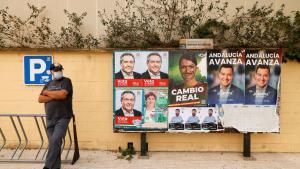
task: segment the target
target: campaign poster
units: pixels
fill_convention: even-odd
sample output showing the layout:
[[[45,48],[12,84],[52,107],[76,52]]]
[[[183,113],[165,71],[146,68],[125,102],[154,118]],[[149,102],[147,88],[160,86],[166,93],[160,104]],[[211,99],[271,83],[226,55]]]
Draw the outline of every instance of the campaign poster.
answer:
[[[133,89],[129,89],[126,88],[122,89],[117,89],[115,90],[114,111],[114,127],[117,128],[140,128],[142,123],[143,95],[143,90]]]
[[[208,85],[208,104],[244,104],[245,78],[245,50],[231,49],[215,49],[213,50],[207,50],[207,61],[208,73],[207,77]]]
[[[277,103],[279,87],[281,69],[282,57],[282,51],[278,49],[271,49],[269,50],[246,50],[246,59],[245,88],[246,88],[245,93],[245,104],[250,105],[276,105]]]
[[[169,54],[169,107],[192,106],[207,106],[207,85],[206,78],[207,74],[206,57],[206,51],[188,51],[182,50],[180,51],[170,51]]]
[[[128,88],[125,87],[121,88],[117,88],[115,91],[114,114],[114,127],[115,131],[160,131],[167,130],[168,116],[168,92],[167,88],[160,87],[136,88]]]
[[[220,115],[216,108],[217,107],[170,107],[168,110],[169,115],[169,119],[168,120],[169,124],[168,127],[169,127],[168,131],[173,132],[201,132],[220,131],[224,131],[223,125],[224,121],[223,119],[223,115]]]
[[[168,90],[166,89],[160,89],[148,88],[144,90],[144,101],[143,114],[142,123],[141,127],[144,129],[167,129],[168,119]]]
[[[115,87],[153,87],[157,86],[162,87],[168,87],[168,52],[166,51],[114,51],[114,81]]]

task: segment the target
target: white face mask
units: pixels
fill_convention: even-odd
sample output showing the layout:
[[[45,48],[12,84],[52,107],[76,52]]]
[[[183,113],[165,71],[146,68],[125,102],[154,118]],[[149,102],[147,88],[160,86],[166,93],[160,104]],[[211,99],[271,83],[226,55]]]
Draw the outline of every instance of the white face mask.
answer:
[[[63,76],[63,75],[62,71],[57,71],[59,72],[53,72],[53,78],[57,80],[61,79]]]

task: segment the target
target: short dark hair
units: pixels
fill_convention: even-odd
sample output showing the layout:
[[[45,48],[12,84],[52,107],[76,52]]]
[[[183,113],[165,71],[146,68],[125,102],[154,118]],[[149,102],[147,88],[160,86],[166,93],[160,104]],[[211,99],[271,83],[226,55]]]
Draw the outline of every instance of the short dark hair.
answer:
[[[255,70],[256,74],[257,73],[258,69],[267,69],[270,75],[270,67],[267,65],[258,65]]]
[[[191,53],[186,52],[182,54],[179,60],[179,67],[181,64],[181,62],[183,59],[191,61],[196,65],[197,65],[197,60],[194,54],[192,53]]]
[[[222,68],[231,68],[233,73],[234,71],[233,65],[229,64],[222,64],[219,69],[219,73],[220,72]]]
[[[175,110],[180,112],[180,109],[176,108],[178,109]]]
[[[213,112],[213,109],[208,109],[208,110]]]
[[[156,100],[156,98],[157,98],[155,94],[152,92],[147,92],[149,93],[145,94],[145,99],[147,100],[150,96],[154,96]]]
[[[162,62],[162,60],[161,55],[158,53],[150,53],[147,57],[147,64],[149,62],[149,58],[154,55],[157,56],[159,56]]]
[[[122,63],[124,55],[125,56],[131,56],[133,59],[135,63],[135,58],[133,54],[131,53],[125,53],[121,55],[120,58],[120,65]]]
[[[194,107],[192,110],[193,111],[197,111]]]
[[[125,94],[132,94],[134,97],[135,100],[135,96],[134,92],[130,91],[124,91],[123,93],[122,91],[121,98],[121,102]]]

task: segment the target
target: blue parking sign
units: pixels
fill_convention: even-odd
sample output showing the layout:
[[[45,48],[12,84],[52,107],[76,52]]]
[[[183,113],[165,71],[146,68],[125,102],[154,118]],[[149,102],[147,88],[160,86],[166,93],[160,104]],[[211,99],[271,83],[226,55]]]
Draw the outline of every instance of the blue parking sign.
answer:
[[[53,63],[52,60],[52,56],[24,56],[24,61],[23,59],[24,67],[24,81],[26,85],[43,85],[45,84],[52,79],[52,77],[49,69],[51,64]]]

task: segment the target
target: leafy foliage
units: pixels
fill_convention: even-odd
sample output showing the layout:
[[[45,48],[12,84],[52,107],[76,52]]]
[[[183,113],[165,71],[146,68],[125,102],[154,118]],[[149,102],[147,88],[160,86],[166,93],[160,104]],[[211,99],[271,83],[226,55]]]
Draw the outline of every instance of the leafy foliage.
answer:
[[[230,27],[222,21],[219,21],[215,19],[209,19],[202,25],[197,26],[194,31],[194,37],[199,38],[210,38],[214,39],[214,42],[217,47],[227,41],[226,37],[225,36],[226,31],[228,31]]]
[[[180,38],[191,38],[193,27],[202,22],[205,18],[209,18],[209,12],[214,13],[217,17],[224,16],[228,2],[221,5],[221,1],[215,1],[206,6],[202,0],[130,0],[126,0],[126,6],[123,7],[117,2],[118,11],[114,10],[114,14],[108,17],[105,11],[98,13],[101,19],[101,23],[106,27],[106,35],[105,40],[109,47],[177,47]]]
[[[0,47],[4,47],[8,48],[10,47],[33,48],[96,48],[99,44],[99,40],[95,38],[90,34],[84,37],[79,28],[82,26],[84,17],[88,14],[86,12],[81,15],[77,15],[76,13],[69,13],[66,9],[64,11],[69,20],[68,27],[62,27],[60,33],[54,32],[50,27],[50,18],[44,17],[41,18],[41,13],[45,10],[45,6],[38,8],[33,5],[27,4],[30,10],[30,14],[27,18],[23,19],[20,17],[10,14],[7,7],[0,10]]]
[[[0,35],[1,39],[0,46],[3,47],[31,47],[35,48],[46,47],[51,47],[53,46],[48,44],[54,44],[54,39],[55,33],[49,28],[50,20],[49,18],[43,17],[39,23],[37,22],[38,16],[45,10],[45,6],[38,8],[32,5],[28,4],[30,10],[30,14],[27,18],[23,19],[20,17],[9,14],[7,6],[5,9],[0,10],[0,20],[1,18],[0,27]]]
[[[202,0],[125,0],[125,7],[118,2],[116,4],[117,9],[109,16],[105,10],[97,12],[101,22],[105,27],[105,35],[102,39],[95,37],[91,34],[84,35],[81,31],[87,12],[80,14],[63,10],[68,20],[67,26],[61,27],[60,31],[56,32],[51,29],[51,25],[50,18],[40,16],[46,7],[37,8],[33,5],[27,4],[31,14],[24,19],[9,13],[9,8],[0,9],[0,47],[5,48],[15,47],[28,48],[95,48],[99,48],[101,40],[105,42],[107,47],[114,48],[135,48],[178,47],[178,42],[180,38],[213,38],[215,46],[220,47],[239,48],[237,47],[260,48],[284,48],[286,58],[300,60],[300,11],[295,11],[289,14],[284,14],[284,5],[275,11],[272,4],[267,6],[261,5],[257,2],[250,8],[245,10],[243,6],[236,8],[235,14],[229,19],[227,12],[228,2],[223,3],[219,0],[214,0],[209,3]]]
[[[213,38],[216,46],[220,47],[239,48],[237,47],[258,48],[286,48],[284,56],[287,58],[292,59],[300,60],[300,54],[299,50],[300,44],[300,12],[298,11],[291,13],[294,15],[288,15],[284,14],[284,4],[279,9],[275,11],[272,4],[268,6],[260,6],[257,1],[250,9],[244,10],[244,7],[238,7],[233,17],[228,22],[223,22],[223,20],[213,19],[209,19],[203,24],[198,25],[194,31],[195,37],[202,38]]]
[[[288,43],[290,35],[291,25],[290,17],[284,15],[283,11],[284,9],[284,5],[280,6],[282,7],[276,11],[273,10],[272,4],[268,6],[259,6],[257,1],[253,6],[253,7],[249,9],[245,12],[241,12],[244,7],[237,8],[236,13],[234,19],[230,23],[230,27],[229,34],[231,38],[228,38],[229,43],[234,46],[247,47],[262,47],[260,46],[269,47],[284,47]]]
[[[120,147],[119,146],[119,151],[120,155],[116,158],[121,159],[125,159],[129,161],[134,157],[132,156],[136,154],[136,153],[134,149],[134,147],[129,147],[124,150]]]
[[[64,48],[95,48],[99,45],[99,41],[90,34],[89,33],[86,37],[81,33],[80,28],[83,24],[83,20],[84,18],[87,14],[87,12],[85,12],[80,15],[79,15],[76,13],[71,13],[66,10],[64,10],[64,12],[68,18],[69,20],[68,27],[63,27],[62,26],[59,40],[60,39],[59,47]]]
[[[115,10],[113,15],[108,16],[105,11],[101,12],[98,12],[101,22],[106,28],[105,33],[106,31],[106,36],[104,39],[108,47],[118,48],[139,47],[144,48],[149,47],[156,46],[160,45],[160,40],[156,29],[150,24],[153,22],[153,18],[150,16],[148,17],[143,8],[134,5],[133,0],[126,0],[127,4],[124,8],[117,1],[117,7],[121,10],[118,12]]]
[[[287,59],[294,60],[298,60],[296,61],[300,62],[300,11],[297,11],[294,13],[295,15],[293,20],[295,21],[292,24],[291,35],[290,40],[287,46],[287,50],[285,51],[285,55]]]

